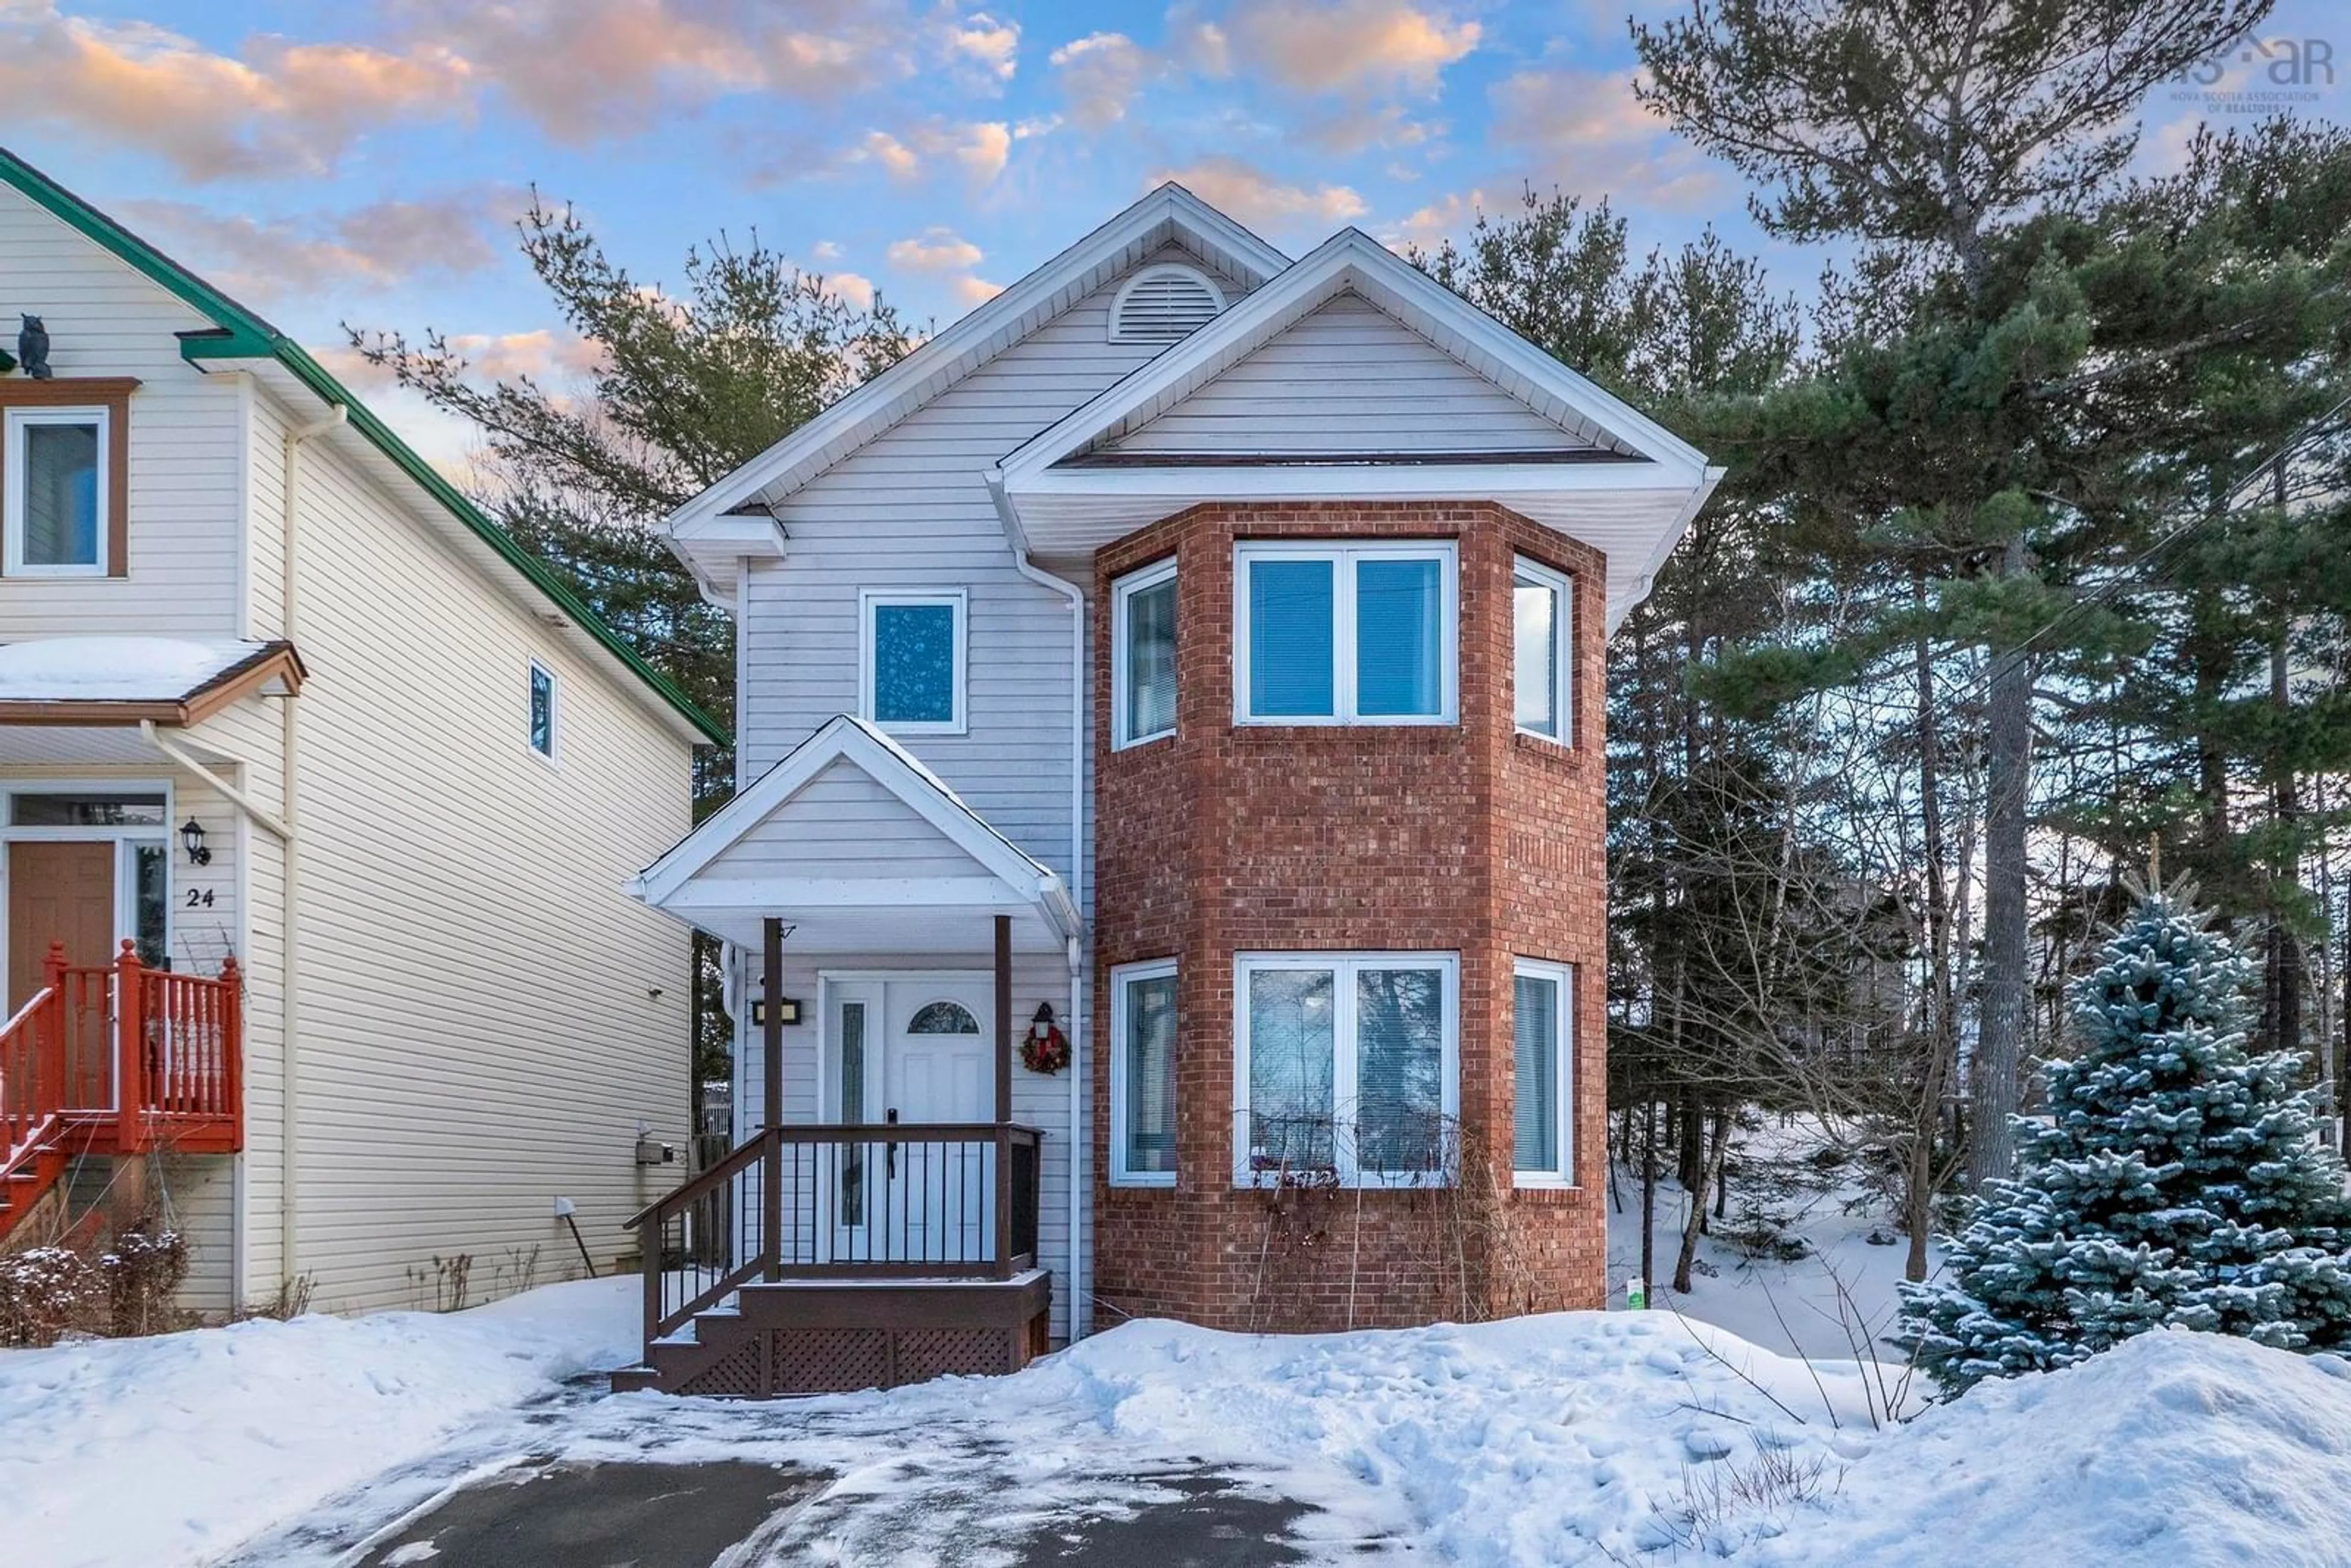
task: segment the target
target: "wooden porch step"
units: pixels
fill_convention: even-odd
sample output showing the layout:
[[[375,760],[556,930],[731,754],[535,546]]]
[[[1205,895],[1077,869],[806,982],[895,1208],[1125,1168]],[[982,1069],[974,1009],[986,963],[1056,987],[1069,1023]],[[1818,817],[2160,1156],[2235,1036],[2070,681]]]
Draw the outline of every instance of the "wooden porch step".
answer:
[[[918,1382],[947,1375],[999,1375],[1018,1370],[1047,1348],[1051,1280],[1047,1270],[1032,1270],[1008,1280],[801,1281],[744,1286],[731,1303],[695,1315],[690,1332],[649,1343],[644,1364],[612,1374],[615,1393],[648,1389],[683,1395],[758,1398],[846,1392]]]

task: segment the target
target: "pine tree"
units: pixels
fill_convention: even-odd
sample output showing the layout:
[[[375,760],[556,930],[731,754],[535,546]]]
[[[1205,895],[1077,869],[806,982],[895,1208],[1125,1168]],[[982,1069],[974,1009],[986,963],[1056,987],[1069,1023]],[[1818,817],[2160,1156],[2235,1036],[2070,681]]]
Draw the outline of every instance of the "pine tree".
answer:
[[[1949,1256],[1947,1281],[1905,1286],[1905,1343],[1947,1387],[2071,1364],[2136,1334],[2166,1325],[2237,1335],[2281,1349],[2351,1349],[2351,1212],[2341,1159],[2317,1145],[2306,1097],[2294,1086],[2302,1059],[2289,1051],[2249,1056],[2244,1048],[2251,961],[2179,893],[2145,894],[2073,995],[2081,1053],[2047,1066],[2049,1123],[2018,1119],[2019,1172],[1990,1185]]]

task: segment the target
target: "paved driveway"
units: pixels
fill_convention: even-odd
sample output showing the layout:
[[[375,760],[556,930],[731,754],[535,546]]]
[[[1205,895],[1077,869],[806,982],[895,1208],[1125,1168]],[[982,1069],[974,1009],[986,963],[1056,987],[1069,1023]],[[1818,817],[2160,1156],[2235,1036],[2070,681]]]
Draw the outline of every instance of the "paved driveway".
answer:
[[[602,1379],[585,1380],[464,1438],[428,1460],[384,1475],[253,1542],[232,1561],[233,1568],[753,1568],[757,1564],[809,1563],[859,1568],[1246,1568],[1285,1564],[1425,1563],[1426,1557],[1386,1539],[1392,1507],[1368,1494],[1361,1510],[1308,1505],[1265,1481],[1182,1455],[1146,1455],[1104,1441],[1080,1465],[1058,1455],[1048,1466],[973,1424],[890,1427],[885,1411],[852,1400],[737,1404],[644,1396],[603,1398]]]

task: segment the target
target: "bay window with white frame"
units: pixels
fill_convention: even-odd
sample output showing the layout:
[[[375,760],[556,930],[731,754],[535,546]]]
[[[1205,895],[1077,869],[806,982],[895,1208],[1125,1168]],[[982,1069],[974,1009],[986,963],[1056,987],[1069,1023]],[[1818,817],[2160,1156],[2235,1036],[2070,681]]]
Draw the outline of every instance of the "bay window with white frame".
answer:
[[[1244,725],[1447,725],[1458,721],[1458,553],[1452,542],[1244,541],[1235,547],[1235,721]]]
[[[1176,1083],[1177,968],[1173,959],[1119,966],[1112,972],[1113,1048],[1111,1064],[1111,1184],[1115,1186],[1173,1187],[1176,1179]]]
[[[1556,570],[1520,556],[1513,562],[1513,707],[1517,730],[1571,745],[1573,738],[1573,613],[1571,580]]]
[[[1171,559],[1142,569],[1118,580],[1113,590],[1113,748],[1123,748],[1175,735],[1176,721],[1176,565]]]
[[[1235,1081],[1235,1184],[1254,1186],[1332,1181],[1348,1186],[1442,1186],[1452,1178],[1458,1108],[1458,959],[1451,953],[1257,953],[1236,957]]]
[[[1513,1037],[1513,1185],[1519,1188],[1574,1186],[1573,972],[1569,966],[1520,958],[1514,964],[1512,1000]]]

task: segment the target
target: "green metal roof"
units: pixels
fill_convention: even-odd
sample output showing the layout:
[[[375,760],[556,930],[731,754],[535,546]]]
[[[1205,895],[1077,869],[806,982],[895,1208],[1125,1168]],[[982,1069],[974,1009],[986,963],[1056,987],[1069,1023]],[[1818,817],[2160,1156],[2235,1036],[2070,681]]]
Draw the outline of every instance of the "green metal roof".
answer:
[[[622,664],[714,744],[727,745],[729,736],[721,725],[633,650],[541,561],[524,549],[383,423],[298,344],[264,319],[5,149],[0,147],[0,179],[214,322],[213,329],[180,334],[182,358],[195,365],[210,361],[273,359],[323,401],[346,406],[349,424]]]

